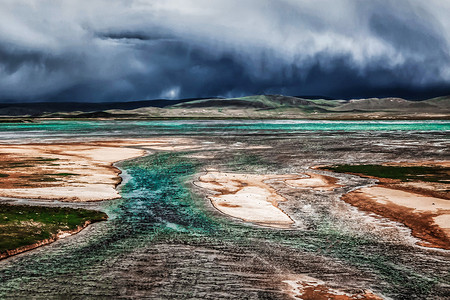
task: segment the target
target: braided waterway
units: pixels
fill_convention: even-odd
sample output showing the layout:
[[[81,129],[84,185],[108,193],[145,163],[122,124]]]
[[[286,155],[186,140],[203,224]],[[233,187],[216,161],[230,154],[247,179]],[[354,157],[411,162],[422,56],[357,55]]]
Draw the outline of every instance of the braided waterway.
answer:
[[[186,132],[195,131],[196,143],[210,146],[191,152],[153,152],[147,156],[118,164],[129,179],[121,188],[122,199],[96,204],[110,216],[108,221],[92,225],[80,233],[52,244],[0,262],[0,298],[103,298],[200,299],[285,299],[289,297],[287,280],[295,281],[305,275],[319,280],[334,288],[356,293],[367,288],[380,295],[397,299],[445,299],[449,291],[450,252],[417,246],[408,229],[400,224],[362,212],[340,200],[340,195],[359,187],[373,184],[373,180],[350,175],[335,174],[341,186],[332,191],[319,191],[312,189],[295,189],[280,182],[271,185],[286,199],[280,206],[296,223],[289,229],[267,228],[229,218],[214,209],[202,190],[191,184],[208,168],[239,173],[302,174],[315,165],[335,163],[402,161],[417,159],[440,160],[448,158],[446,130],[425,131],[413,130],[384,130],[328,131],[310,132],[299,129],[274,132],[268,124],[261,124],[256,135],[244,130],[239,133],[202,131],[185,124]],[[154,127],[147,135],[156,135]],[[70,132],[61,130],[61,134],[70,136]],[[92,128],[88,136],[97,134]]]

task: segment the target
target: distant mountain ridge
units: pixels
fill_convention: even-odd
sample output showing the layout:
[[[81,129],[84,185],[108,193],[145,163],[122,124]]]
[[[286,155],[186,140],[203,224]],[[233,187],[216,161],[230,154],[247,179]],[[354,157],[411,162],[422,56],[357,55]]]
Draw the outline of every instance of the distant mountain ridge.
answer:
[[[300,97],[277,95],[257,95],[235,98],[203,98],[172,100],[162,99],[126,102],[105,102],[101,103],[81,102],[52,102],[30,103],[14,103],[0,104],[0,116],[5,117],[65,117],[92,118],[135,117],[144,118],[146,115],[150,117],[205,117],[212,116],[216,117],[227,116],[223,111],[227,111],[230,117],[236,116],[243,117],[268,117],[281,118],[289,116],[293,117],[297,115],[305,117],[314,115],[333,116],[345,114],[370,114],[379,113],[392,116],[396,114],[409,115],[417,115],[423,113],[444,116],[450,116],[450,96],[441,97],[419,101],[412,101],[394,97],[388,98],[372,98],[347,100],[309,99]]]
[[[329,111],[338,111],[342,112],[349,111],[393,111],[416,110],[450,110],[450,96],[430,99],[429,100],[415,101],[406,100],[401,98],[371,98],[363,99],[341,100],[309,99],[289,96],[275,95],[257,95],[238,98],[220,99],[203,99],[184,102],[176,104],[172,107],[183,107],[187,108],[204,107],[230,107],[253,108],[267,109],[282,108],[305,108]]]
[[[43,113],[64,112],[72,112],[76,111],[85,112],[94,112],[115,109],[134,109],[144,107],[164,107],[187,101],[197,100],[198,98],[193,99],[172,100],[162,99],[148,100],[124,102],[41,102],[19,103],[0,103],[0,115],[21,115],[25,114],[32,115],[38,115]]]

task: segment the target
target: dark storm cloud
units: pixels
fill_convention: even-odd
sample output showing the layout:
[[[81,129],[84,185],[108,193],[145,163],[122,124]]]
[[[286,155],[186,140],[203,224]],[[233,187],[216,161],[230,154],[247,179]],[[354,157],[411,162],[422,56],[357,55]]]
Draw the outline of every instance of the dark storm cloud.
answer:
[[[335,97],[400,96],[419,98],[450,93],[450,22],[447,17],[450,13],[450,5],[442,1],[432,0],[423,5],[419,1],[293,0],[156,0],[112,1],[100,0],[61,2],[47,0],[4,0],[0,12],[0,100],[21,101],[49,100],[112,101],[140,99],[227,96],[269,93],[296,95],[323,95]]]

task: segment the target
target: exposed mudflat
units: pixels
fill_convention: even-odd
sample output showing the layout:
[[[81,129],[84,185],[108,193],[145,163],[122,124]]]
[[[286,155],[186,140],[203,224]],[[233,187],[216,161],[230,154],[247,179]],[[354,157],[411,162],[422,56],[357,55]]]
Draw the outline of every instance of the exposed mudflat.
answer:
[[[288,285],[287,292],[295,299],[334,300],[350,300],[354,299],[377,300],[383,300],[382,296],[374,294],[372,291],[360,289],[361,290],[349,290],[345,291],[338,288],[333,288],[328,286],[322,281],[308,276],[300,275],[283,281]]]

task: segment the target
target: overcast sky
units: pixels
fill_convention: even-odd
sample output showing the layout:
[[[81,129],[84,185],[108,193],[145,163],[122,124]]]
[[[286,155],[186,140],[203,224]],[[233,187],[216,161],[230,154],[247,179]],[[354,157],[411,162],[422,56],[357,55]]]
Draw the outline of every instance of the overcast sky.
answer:
[[[318,95],[340,98],[382,96],[401,96],[409,98],[423,98],[450,93],[450,1],[441,0],[180,0],[0,0],[0,101],[35,101],[39,100],[82,101],[123,101],[162,98],[175,99],[179,98],[221,96],[230,97],[255,94]]]

